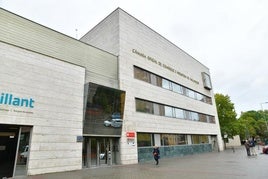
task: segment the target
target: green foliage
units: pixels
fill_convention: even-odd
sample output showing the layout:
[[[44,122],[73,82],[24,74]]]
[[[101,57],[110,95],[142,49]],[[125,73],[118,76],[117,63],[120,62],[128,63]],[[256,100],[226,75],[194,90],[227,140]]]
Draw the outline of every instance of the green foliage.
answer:
[[[236,113],[234,108],[234,104],[231,101],[229,96],[227,95],[219,94],[215,94],[215,98],[218,115],[220,126],[222,136],[227,135],[228,138],[232,138],[236,135],[239,134],[239,129],[240,127],[236,119]]]
[[[227,135],[228,138],[232,138],[236,135],[240,134],[240,139],[243,140],[247,139],[253,136],[262,140],[268,139],[268,110],[261,111],[263,110],[256,111],[252,110],[241,113],[240,119],[236,119],[236,115],[234,107],[234,105],[231,101],[229,96],[227,95],[219,94],[215,94],[215,98],[218,115],[220,126],[222,136]]]
[[[240,125],[240,132],[239,132],[241,140],[242,139],[247,139],[253,136],[262,139],[264,139],[268,137],[267,134],[267,125],[266,121],[268,116],[268,111],[249,111],[242,113],[238,121]]]

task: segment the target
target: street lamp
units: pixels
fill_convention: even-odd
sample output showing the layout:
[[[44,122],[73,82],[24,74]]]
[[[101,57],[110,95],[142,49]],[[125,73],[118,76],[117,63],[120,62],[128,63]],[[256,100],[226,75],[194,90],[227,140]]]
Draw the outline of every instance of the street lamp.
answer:
[[[262,102],[264,103],[260,103],[262,111],[263,112],[264,112],[263,108],[263,104],[268,104],[268,102]],[[265,115],[264,113],[265,121],[267,130],[268,132],[268,127],[267,120],[265,116]]]

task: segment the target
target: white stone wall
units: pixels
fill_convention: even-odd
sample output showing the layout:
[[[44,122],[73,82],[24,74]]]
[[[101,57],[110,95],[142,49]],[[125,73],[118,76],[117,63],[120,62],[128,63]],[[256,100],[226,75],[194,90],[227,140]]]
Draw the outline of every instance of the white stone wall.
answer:
[[[120,89],[126,91],[123,129],[122,136],[120,140],[121,144],[121,163],[126,164],[137,163],[137,146],[127,144],[126,132],[129,131],[155,133],[174,133],[216,135],[218,140],[221,141],[221,137],[217,113],[215,103],[213,91],[204,88],[201,73],[205,72],[210,75],[209,69],[191,56],[150,28],[122,10],[118,9],[110,15],[82,38],[85,42],[92,44],[98,44],[98,47],[103,48],[119,56],[119,85]],[[188,121],[141,113],[136,112],[135,102],[135,98],[139,98],[184,109],[215,116],[216,124]],[[166,78],[171,81],[175,82],[208,96],[212,97],[213,105],[201,102],[156,86],[147,83],[134,78],[134,65]],[[103,43],[102,39],[115,39],[119,35],[118,48],[116,52],[113,44],[115,41]],[[118,25],[119,22],[119,32],[108,33],[106,29],[116,29]],[[99,38],[89,38],[98,33]],[[219,142],[220,151],[224,146]],[[144,55],[138,55],[135,51]]]
[[[96,83],[114,88],[118,88],[118,61],[117,56],[113,55],[95,47],[88,45],[68,36],[36,23],[32,21],[26,19],[4,10],[0,8],[0,41],[20,47],[24,48],[37,53],[44,54],[53,58],[58,59],[74,64],[85,67],[86,71],[86,81]],[[113,39],[104,39],[104,41],[109,42],[113,42],[112,46],[117,47]],[[114,37],[118,40],[118,36]],[[97,35],[96,37],[102,37]]]
[[[4,43],[0,43],[0,57],[1,61],[0,70],[0,93],[11,93],[15,96],[22,98],[33,98],[35,107],[31,108],[1,104],[0,108],[5,110],[0,110],[0,124],[7,124],[27,125],[33,127],[30,145],[30,149],[28,165],[28,175],[81,169],[82,163],[82,143],[76,142],[77,136],[82,136],[83,106],[83,99],[85,76],[85,68],[71,64],[13,46]]]
[[[217,119],[217,114],[214,101],[212,105],[207,104],[170,91],[141,81],[134,78],[133,65],[137,66],[185,86],[213,98],[213,92],[205,89],[202,80],[201,72],[205,72],[209,75],[209,69],[160,35],[151,29],[123,11],[120,11],[120,36],[119,73],[120,89],[126,91],[126,100],[124,122],[124,126],[123,131],[134,130],[138,132],[161,133],[203,134],[210,135],[216,135],[221,136]],[[215,116],[217,124],[213,124],[176,119],[135,112],[135,98],[139,98],[160,103]],[[121,149],[122,163],[133,163],[137,162],[135,147],[126,145],[123,132],[123,136],[121,140],[122,147]],[[133,51],[141,52],[144,55],[139,55]],[[178,75],[177,71],[186,76]],[[171,67],[168,70],[165,66]]]
[[[226,143],[226,147],[234,147],[241,146],[241,142],[240,137],[241,136],[237,135],[232,138],[234,139],[229,138],[228,141],[228,143]]]

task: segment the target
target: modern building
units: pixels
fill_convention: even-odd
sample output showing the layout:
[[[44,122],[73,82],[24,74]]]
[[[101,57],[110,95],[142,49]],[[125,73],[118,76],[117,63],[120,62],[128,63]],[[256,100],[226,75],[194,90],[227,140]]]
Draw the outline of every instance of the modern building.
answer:
[[[223,150],[222,142],[209,69],[185,52],[153,30],[118,7],[108,16],[79,40],[70,37],[5,10],[0,9],[0,117],[0,177],[24,175],[33,175],[45,173],[75,170],[106,165],[129,164],[152,160],[152,146],[159,146],[162,157],[171,157],[188,155],[216,150]]]

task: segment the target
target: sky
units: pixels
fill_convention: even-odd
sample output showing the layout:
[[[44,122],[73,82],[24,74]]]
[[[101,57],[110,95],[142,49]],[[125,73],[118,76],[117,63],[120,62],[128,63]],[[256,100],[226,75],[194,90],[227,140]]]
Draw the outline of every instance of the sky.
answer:
[[[268,25],[268,0],[0,0],[0,7],[26,18],[72,37],[78,39],[91,29],[118,7],[124,10],[160,34],[199,61],[210,69],[211,78],[213,86],[213,92],[228,95],[234,104],[236,113],[239,115],[243,112],[251,110],[255,110],[268,109],[268,58]]]

